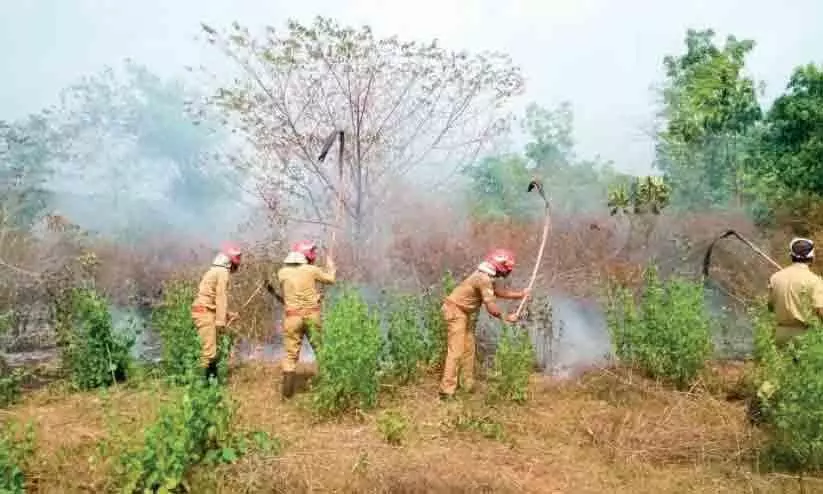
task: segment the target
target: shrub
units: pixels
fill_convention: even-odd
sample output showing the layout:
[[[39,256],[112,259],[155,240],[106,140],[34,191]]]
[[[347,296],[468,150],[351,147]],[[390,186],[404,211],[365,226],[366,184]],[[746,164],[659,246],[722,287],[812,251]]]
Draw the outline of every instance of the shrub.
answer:
[[[386,346],[387,362],[390,372],[403,384],[411,382],[418,377],[419,363],[426,358],[426,348],[420,323],[420,305],[416,297],[408,295],[401,295],[393,297],[389,310]]]
[[[12,370],[3,357],[0,354],[0,408],[7,407],[16,402],[20,395],[20,386],[23,376],[23,372],[19,370]],[[0,314],[0,337],[7,330],[7,326],[3,325],[9,320],[5,316],[12,313],[5,314]]]
[[[378,416],[377,423],[378,430],[385,441],[393,445],[401,445],[408,427],[408,421],[404,415],[396,411],[385,411]]]
[[[772,337],[775,328],[773,317],[768,317],[762,307],[756,319],[758,328],[757,349],[760,411],[769,436],[766,456],[779,466],[801,471],[818,470],[823,467],[823,379],[820,371],[823,367],[823,323],[807,309],[807,319],[810,323],[809,330],[796,338],[783,350],[777,350]],[[806,308],[812,305],[807,303]]]
[[[5,408],[15,403],[19,398],[21,393],[20,386],[24,375],[22,370],[17,369],[11,370],[0,356],[0,408]]]
[[[191,304],[195,294],[195,286],[189,281],[174,281],[165,284],[163,302],[152,314],[152,324],[162,340],[162,366],[167,375],[174,382],[181,384],[188,383],[191,379],[200,375],[199,359],[200,355],[200,340],[191,316]]]
[[[677,278],[662,282],[653,267],[645,272],[642,292],[636,299],[627,288],[615,288],[610,294],[607,315],[608,325],[617,357],[625,363],[639,368],[651,377],[665,379],[682,388],[692,382],[703,368],[712,351],[710,321],[705,309],[702,284]]]
[[[234,410],[234,406],[225,387],[199,380],[192,380],[180,399],[162,408],[157,419],[145,432],[142,447],[121,454],[119,472],[123,485],[123,492],[145,491],[150,492],[171,492],[180,487],[185,476],[193,466],[205,460],[230,462],[237,458],[237,452],[231,445],[230,425]]]
[[[366,409],[373,407],[376,403],[379,381],[379,360],[382,340],[378,318],[369,309],[358,293],[350,288],[344,287],[341,294],[332,304],[325,318],[323,340],[322,344],[317,351],[318,373],[314,404],[317,411],[322,415],[335,415],[356,407]]]
[[[62,343],[62,357],[64,368],[69,372],[73,385],[80,389],[86,390],[109,385],[125,378],[132,362],[130,352],[135,340],[133,335],[119,335],[115,333],[106,301],[93,290],[82,288],[72,289],[69,297],[71,312],[70,329]]]
[[[22,494],[26,492],[25,474],[23,469],[28,457],[33,453],[34,441],[34,433],[30,424],[25,431],[20,431],[19,427],[4,424],[0,429],[0,492],[7,494]]]
[[[495,353],[493,364],[489,377],[489,388],[487,399],[490,402],[512,401],[518,403],[522,403],[526,401],[528,393],[528,381],[534,366],[534,350],[527,332],[519,329],[515,325],[501,324],[500,336]]]
[[[423,299],[425,331],[425,349],[426,363],[436,370],[441,370],[445,360],[447,348],[447,327],[442,314],[443,299],[455,288],[456,282],[450,272],[446,272],[442,278],[440,284],[429,288],[426,292]]]
[[[463,409],[448,418],[443,425],[445,429],[450,431],[479,433],[484,438],[501,441],[505,438],[505,430],[502,424],[487,411],[478,413],[469,409]]]
[[[216,356],[218,364],[217,381],[221,384],[226,384],[228,381],[230,358],[235,343],[236,337],[233,332],[227,332],[218,335],[217,350],[217,354]]]

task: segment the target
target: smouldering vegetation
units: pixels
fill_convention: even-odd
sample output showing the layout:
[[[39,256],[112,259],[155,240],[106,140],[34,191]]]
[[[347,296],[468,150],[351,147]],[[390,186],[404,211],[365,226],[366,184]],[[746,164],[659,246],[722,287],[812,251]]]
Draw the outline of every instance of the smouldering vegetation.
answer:
[[[237,23],[224,28],[202,25],[207,43],[238,70],[227,83],[192,92],[187,80],[164,79],[133,62],[86,78],[64,90],[57,105],[0,127],[0,492],[600,492],[633,493],[811,492],[823,485],[823,324],[810,313],[811,329],[784,350],[774,345],[775,322],[762,299],[769,271],[739,251],[719,248],[710,276],[726,304],[751,309],[755,343],[746,362],[718,361],[712,337],[723,328],[696,272],[709,241],[732,227],[784,253],[787,235],[818,237],[823,228],[823,68],[813,63],[796,68],[785,90],[766,108],[746,62],[757,44],[731,36],[719,44],[712,30],[688,30],[683,52],[665,56],[656,117],[654,174],[638,178],[619,171],[606,159],[583,159],[575,145],[573,107],[526,105],[521,150],[505,145],[513,117],[505,111],[522,94],[526,78],[506,54],[452,51],[436,43],[406,41],[319,17],[310,23],[292,21],[258,35]],[[603,303],[608,334],[596,335],[585,318],[540,317],[510,325],[479,315],[476,390],[441,402],[436,391],[448,344],[442,301],[476,266],[488,247],[509,247],[517,252],[517,268],[505,284],[522,286],[541,238],[535,218],[544,210],[525,190],[534,176],[546,184],[552,231],[530,303],[541,304],[558,294]],[[281,400],[279,366],[270,358],[279,343],[283,308],[261,289],[281,264],[286,247],[297,234],[318,239],[332,230],[338,283],[322,300],[323,325],[309,331],[316,362],[297,366],[303,383],[294,400]],[[241,318],[219,334],[217,378],[206,379],[199,363],[199,337],[190,314],[196,279],[214,252],[192,239],[205,231],[211,235],[235,234],[244,244],[242,268],[231,277],[230,306]],[[99,168],[111,176],[101,203],[70,219],[56,211],[70,199],[49,181],[72,166],[86,174]],[[538,372],[534,338],[555,338],[557,326],[571,320],[564,337],[552,342],[552,351],[571,355],[568,380]],[[340,156],[317,158],[324,141],[344,121],[347,142]],[[586,337],[612,341],[612,360],[593,354]],[[118,319],[125,310],[147,323],[143,334]],[[139,185],[165,196],[161,201],[126,192]]]

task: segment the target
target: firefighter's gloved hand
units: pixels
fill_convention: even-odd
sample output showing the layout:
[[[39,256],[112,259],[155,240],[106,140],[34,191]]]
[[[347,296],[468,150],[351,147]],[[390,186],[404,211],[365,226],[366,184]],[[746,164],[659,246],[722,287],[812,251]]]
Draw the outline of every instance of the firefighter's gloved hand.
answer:
[[[276,295],[275,287],[271,284],[271,282],[267,280],[265,283],[265,288],[269,294],[270,293],[272,295]]]

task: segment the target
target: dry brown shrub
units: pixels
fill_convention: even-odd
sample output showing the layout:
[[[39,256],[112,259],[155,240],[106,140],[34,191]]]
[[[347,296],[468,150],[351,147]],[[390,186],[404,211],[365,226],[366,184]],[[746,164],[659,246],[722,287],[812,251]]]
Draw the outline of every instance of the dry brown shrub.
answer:
[[[669,464],[738,463],[750,459],[754,439],[744,423],[744,413],[741,405],[734,406],[696,387],[690,392],[672,391],[624,370],[603,370],[583,377],[581,383],[584,390],[600,398],[611,406],[581,409],[581,423],[594,444],[603,449],[613,461]]]

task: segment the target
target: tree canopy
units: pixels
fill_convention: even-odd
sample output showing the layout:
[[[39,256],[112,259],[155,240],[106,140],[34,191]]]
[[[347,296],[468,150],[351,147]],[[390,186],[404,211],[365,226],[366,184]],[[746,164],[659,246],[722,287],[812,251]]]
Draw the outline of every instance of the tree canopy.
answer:
[[[745,178],[745,168],[753,128],[762,116],[758,101],[755,81],[744,73],[745,60],[756,44],[751,40],[740,40],[730,35],[722,47],[714,43],[715,31],[708,29],[702,31],[688,30],[685,39],[686,53],[664,57],[665,79],[661,92],[663,105],[660,115],[663,121],[663,128],[657,136],[657,155],[656,166],[665,173],[675,192],[674,202],[684,206],[701,205],[727,205],[733,198],[739,205],[742,198]]]

